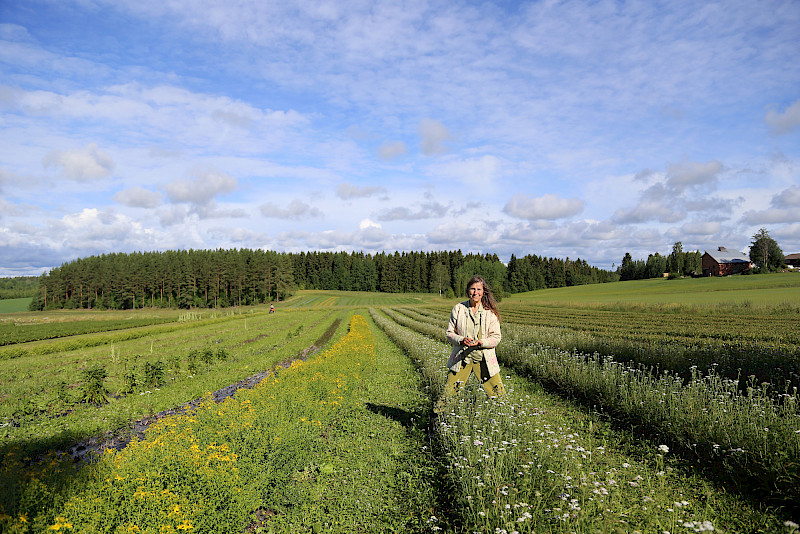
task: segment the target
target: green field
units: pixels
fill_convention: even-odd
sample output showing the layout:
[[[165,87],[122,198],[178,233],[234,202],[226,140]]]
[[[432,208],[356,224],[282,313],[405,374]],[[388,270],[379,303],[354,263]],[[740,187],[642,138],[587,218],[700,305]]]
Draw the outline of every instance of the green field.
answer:
[[[460,300],[429,295],[301,291],[268,314],[266,306],[212,310],[178,310],[9,312],[0,315],[0,324],[16,337],[0,350],[0,531],[6,532],[439,532],[468,533],[673,532],[794,532],[800,506],[800,394],[784,387],[800,377],[800,275],[770,275],[713,279],[653,280],[563,288],[506,297],[501,303],[503,340],[497,349],[508,394],[499,401],[488,400],[474,380],[437,420],[430,413],[442,390],[450,346],[443,338],[451,307]],[[71,458],[56,454],[79,441],[129,435],[136,424],[202,396],[206,400],[195,411],[161,418],[123,450],[99,454],[96,461],[76,469]],[[210,393],[266,371],[269,377],[252,390],[243,389],[217,405]]]
[[[760,275],[721,277],[689,278],[672,280],[664,279],[652,279],[547,289],[510,296],[504,301],[547,305],[549,304],[580,307],[643,306],[676,306],[680,307],[737,306],[774,307],[780,306],[800,307],[800,273],[776,273]]]
[[[14,299],[0,299],[0,314],[16,313],[28,310],[28,306],[32,300],[31,298],[18,298]]]

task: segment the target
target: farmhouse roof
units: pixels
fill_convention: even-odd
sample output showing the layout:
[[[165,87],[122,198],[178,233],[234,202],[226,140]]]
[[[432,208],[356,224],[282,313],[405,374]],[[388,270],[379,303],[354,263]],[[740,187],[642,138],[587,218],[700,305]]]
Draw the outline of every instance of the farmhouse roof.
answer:
[[[800,260],[800,253],[794,253],[785,256],[785,260]]]
[[[716,262],[721,264],[736,263],[750,263],[750,259],[744,254],[738,251],[729,251],[725,246],[720,246],[717,250],[712,252],[706,251],[706,253],[713,258]]]

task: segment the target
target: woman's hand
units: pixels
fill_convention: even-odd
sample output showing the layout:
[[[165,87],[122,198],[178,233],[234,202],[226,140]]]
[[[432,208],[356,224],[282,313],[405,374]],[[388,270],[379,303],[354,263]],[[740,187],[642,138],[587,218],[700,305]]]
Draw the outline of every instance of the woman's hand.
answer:
[[[461,344],[467,347],[471,347],[480,346],[481,344],[480,340],[475,340],[469,337],[464,337],[466,338],[463,338]]]

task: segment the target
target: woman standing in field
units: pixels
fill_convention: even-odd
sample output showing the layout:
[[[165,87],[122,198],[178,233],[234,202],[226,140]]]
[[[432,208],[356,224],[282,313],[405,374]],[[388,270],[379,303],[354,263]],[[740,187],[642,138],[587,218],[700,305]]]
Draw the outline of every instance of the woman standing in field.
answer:
[[[437,405],[437,411],[441,409],[445,400],[456,395],[474,372],[488,396],[494,398],[503,394],[505,390],[499,373],[500,369],[495,352],[495,348],[501,339],[500,319],[496,301],[486,281],[479,276],[474,276],[468,282],[466,291],[467,301],[457,304],[452,310],[446,334],[447,338],[453,346],[447,365],[449,370],[443,397]]]

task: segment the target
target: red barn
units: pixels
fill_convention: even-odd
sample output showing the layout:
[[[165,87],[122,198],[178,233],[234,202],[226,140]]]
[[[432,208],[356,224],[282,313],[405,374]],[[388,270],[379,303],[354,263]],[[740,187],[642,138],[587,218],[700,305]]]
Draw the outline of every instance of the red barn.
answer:
[[[749,258],[742,253],[737,251],[731,252],[725,247],[720,246],[717,250],[710,253],[707,250],[702,257],[702,268],[704,276],[723,276],[740,273],[751,269],[752,265]]]

